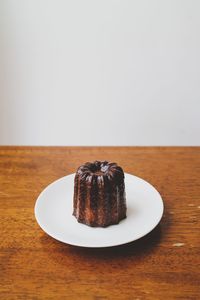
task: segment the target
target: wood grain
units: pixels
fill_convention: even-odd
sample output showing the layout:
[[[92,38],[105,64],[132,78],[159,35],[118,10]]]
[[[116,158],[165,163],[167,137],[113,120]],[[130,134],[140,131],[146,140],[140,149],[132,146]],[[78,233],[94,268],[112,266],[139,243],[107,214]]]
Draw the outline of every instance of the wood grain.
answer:
[[[0,299],[138,299],[200,299],[200,252],[199,248],[200,240],[200,148],[196,147],[0,147],[0,220],[1,224],[0,245]],[[75,247],[58,242],[45,234],[36,223],[34,216],[34,205],[37,197],[44,187],[56,179],[74,172],[79,165],[90,160],[103,159],[115,161],[122,166],[125,172],[134,174],[152,183],[159,191],[164,199],[165,207],[164,215],[159,225],[147,236],[135,242],[119,247],[100,249],[91,249]]]

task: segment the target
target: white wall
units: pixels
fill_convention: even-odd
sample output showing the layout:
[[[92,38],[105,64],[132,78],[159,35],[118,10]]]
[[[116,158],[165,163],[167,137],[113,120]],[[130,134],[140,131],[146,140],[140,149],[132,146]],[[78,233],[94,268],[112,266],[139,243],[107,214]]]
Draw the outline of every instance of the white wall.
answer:
[[[69,0],[0,0],[0,60],[1,64],[0,73],[1,78],[0,101],[0,144],[51,145],[200,145],[200,0],[194,0]]]

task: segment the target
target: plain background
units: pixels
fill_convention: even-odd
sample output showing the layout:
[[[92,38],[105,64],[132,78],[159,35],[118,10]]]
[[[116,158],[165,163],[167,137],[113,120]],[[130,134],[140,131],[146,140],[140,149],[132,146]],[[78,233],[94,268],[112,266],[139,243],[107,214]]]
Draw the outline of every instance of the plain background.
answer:
[[[1,81],[0,96],[0,145],[18,145],[200,145],[200,0],[129,0],[70,0],[0,0],[0,77]]]

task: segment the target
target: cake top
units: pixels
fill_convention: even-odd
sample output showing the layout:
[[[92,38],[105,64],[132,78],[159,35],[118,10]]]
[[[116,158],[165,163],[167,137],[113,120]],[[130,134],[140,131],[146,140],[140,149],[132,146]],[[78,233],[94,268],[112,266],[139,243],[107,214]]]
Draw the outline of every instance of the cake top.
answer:
[[[86,176],[104,177],[113,178],[124,179],[124,174],[123,169],[114,162],[102,161],[95,161],[93,162],[87,162],[78,168],[77,173],[82,176]]]

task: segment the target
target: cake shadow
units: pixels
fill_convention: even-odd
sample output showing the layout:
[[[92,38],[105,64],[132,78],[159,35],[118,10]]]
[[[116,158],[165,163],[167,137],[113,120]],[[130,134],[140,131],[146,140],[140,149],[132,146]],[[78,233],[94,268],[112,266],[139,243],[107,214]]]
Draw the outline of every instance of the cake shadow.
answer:
[[[162,234],[161,226],[159,224],[157,227],[144,237],[132,242],[125,244],[117,246],[110,247],[94,248],[86,248],[80,247],[70,246],[70,251],[72,251],[78,254],[85,255],[83,256],[97,257],[101,258],[102,257],[112,257],[125,258],[126,256],[130,257],[131,256],[141,256],[145,255],[153,249],[160,242]]]
[[[124,259],[132,257],[142,257],[147,255],[152,252],[155,247],[160,243],[162,236],[162,226],[159,224],[147,235],[135,241],[125,244],[117,246],[110,247],[96,248],[92,248],[82,247],[65,244],[56,240],[45,234],[41,236],[40,240],[44,250],[54,259],[55,258],[57,260],[55,256],[56,252],[60,255],[69,257],[69,255],[75,256],[87,259],[104,260],[112,259],[116,258]],[[49,246],[51,247],[53,251],[50,251]]]

